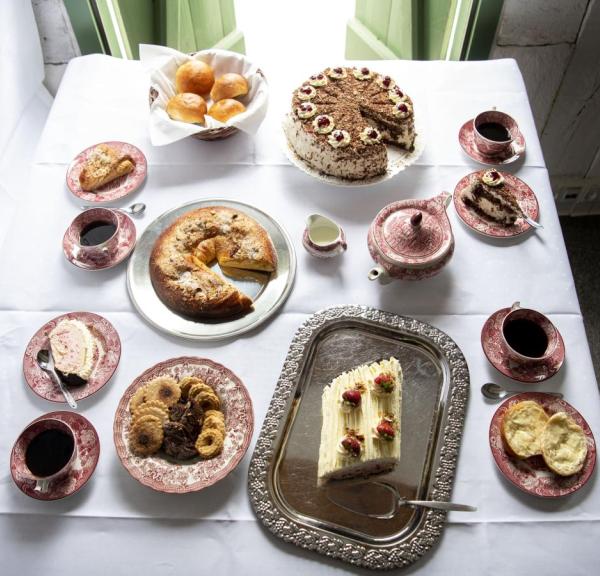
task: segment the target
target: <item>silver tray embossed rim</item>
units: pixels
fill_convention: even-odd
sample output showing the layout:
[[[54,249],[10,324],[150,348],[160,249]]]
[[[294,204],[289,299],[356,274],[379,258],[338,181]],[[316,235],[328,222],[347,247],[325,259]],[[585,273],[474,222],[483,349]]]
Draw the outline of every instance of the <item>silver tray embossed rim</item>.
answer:
[[[294,248],[289,236],[283,227],[272,217],[258,208],[242,202],[220,198],[208,198],[183,204],[164,213],[150,224],[139,239],[129,262],[127,272],[127,286],[130,298],[139,314],[153,326],[165,332],[188,339],[202,341],[217,341],[240,335],[256,328],[277,312],[286,300],[293,286],[296,270],[296,258]],[[153,289],[149,273],[149,259],[155,241],[163,230],[167,228],[176,218],[193,209],[218,205],[224,206],[240,210],[253,218],[267,230],[275,246],[279,261],[276,278],[270,280],[266,288],[254,303],[254,311],[230,321],[214,322],[197,322],[186,319],[172,311],[160,300]]]
[[[443,431],[443,440],[432,476],[430,499],[450,501],[461,440],[469,388],[469,372],[465,358],[456,343],[441,330],[418,320],[364,306],[337,306],[315,313],[302,324],[293,338],[256,444],[249,468],[248,485],[250,500],[256,515],[271,532],[285,541],[330,557],[370,569],[387,570],[406,567],[415,562],[434,546],[441,536],[446,517],[446,512],[431,509],[424,511],[422,525],[400,544],[371,546],[360,543],[350,538],[336,535],[321,529],[304,525],[284,514],[275,502],[268,485],[269,472],[275,453],[275,446],[281,426],[285,425],[286,408],[296,387],[306,353],[309,349],[315,332],[336,320],[363,320],[393,329],[399,329],[427,338],[438,347],[447,361],[450,372],[450,391]]]

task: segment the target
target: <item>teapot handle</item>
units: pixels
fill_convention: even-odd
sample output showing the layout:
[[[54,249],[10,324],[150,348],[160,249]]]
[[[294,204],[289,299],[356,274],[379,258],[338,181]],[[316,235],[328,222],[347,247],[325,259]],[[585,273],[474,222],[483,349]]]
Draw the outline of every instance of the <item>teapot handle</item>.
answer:
[[[438,195],[436,199],[440,202],[444,209],[447,209],[448,205],[449,205],[452,198],[452,194],[446,191],[443,191]]]

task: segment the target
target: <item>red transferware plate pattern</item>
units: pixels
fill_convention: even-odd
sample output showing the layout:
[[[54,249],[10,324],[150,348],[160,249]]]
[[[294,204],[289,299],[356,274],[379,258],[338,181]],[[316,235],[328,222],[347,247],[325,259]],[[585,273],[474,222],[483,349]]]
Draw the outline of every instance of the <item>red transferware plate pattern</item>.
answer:
[[[81,386],[67,386],[76,401],[84,399],[98,391],[110,380],[118,365],[121,353],[121,343],[118,333],[110,322],[99,315],[89,312],[71,312],[52,319],[39,329],[31,339],[25,351],[23,361],[23,370],[26,382],[37,395],[49,401],[62,403],[66,402],[61,392],[48,374],[41,369],[37,362],[37,355],[40,349],[49,349],[49,334],[62,319],[79,320],[85,324],[91,332],[98,344],[95,354],[95,365],[89,380]]]
[[[247,450],[253,433],[254,420],[251,400],[247,390],[239,378],[227,368],[208,359],[193,357],[181,357],[168,360],[155,365],[136,378],[123,395],[116,411],[113,430],[114,440],[117,452],[122,464],[133,477],[141,483],[157,491],[172,493],[185,493],[201,490],[219,481],[231,472],[240,462]],[[202,379],[215,390],[221,401],[221,408],[225,416],[226,434],[222,453],[214,458],[207,460],[193,459],[189,461],[178,462],[159,453],[151,456],[141,457],[130,452],[128,439],[130,420],[129,402],[136,390],[159,376],[169,376],[178,380],[186,376],[194,376]]]
[[[488,170],[481,170],[470,174],[462,178],[456,185],[453,197],[455,209],[463,222],[471,229],[486,236],[496,238],[510,238],[523,234],[532,228],[523,218],[519,218],[513,225],[505,226],[483,217],[478,214],[463,202],[463,191]],[[534,193],[526,183],[511,174],[497,171],[504,177],[505,181],[524,214],[537,221],[539,217],[539,207],[537,199]]]
[[[48,491],[43,493],[35,490],[35,481],[23,479],[19,472],[25,465],[25,452],[15,444],[11,453],[10,464],[12,478],[19,489],[25,494],[35,499],[48,501],[61,499],[76,493],[88,482],[96,468],[100,454],[100,444],[99,437],[95,428],[85,417],[75,412],[63,411],[57,411],[42,415],[30,423],[27,427],[40,420],[49,418],[61,420],[67,424],[74,431],[78,454],[73,466],[66,476],[51,483]]]
[[[136,191],[143,183],[147,174],[147,162],[145,156],[141,150],[132,144],[118,141],[110,141],[92,145],[78,154],[68,167],[66,178],[68,188],[75,196],[87,202],[95,203],[112,202],[124,197]],[[106,184],[94,192],[85,191],[81,188],[79,177],[82,169],[94,149],[102,143],[115,149],[121,154],[127,154],[133,159],[135,166],[133,171]]]
[[[520,131],[516,137],[509,150],[505,154],[497,156],[488,156],[481,153],[475,145],[473,134],[473,119],[466,121],[461,127],[458,136],[459,142],[464,152],[472,159],[479,163],[493,166],[510,164],[518,160],[525,152],[525,140],[523,135]]]
[[[579,412],[564,400],[547,394],[535,392],[527,392],[512,397],[501,404],[492,418],[489,431],[489,442],[493,457],[499,469],[506,479],[525,492],[537,496],[548,498],[558,498],[572,493],[583,487],[590,478],[594,470],[596,459],[596,445],[591,429]],[[524,400],[531,400],[540,404],[549,415],[559,412],[566,412],[583,430],[586,436],[588,451],[585,463],[582,469],[579,473],[566,477],[555,474],[546,465],[541,455],[526,459],[520,459],[510,455],[505,447],[501,433],[501,423],[505,413],[513,405]]]
[[[512,308],[504,308],[497,311],[486,320],[481,333],[481,344],[487,358],[492,365],[505,376],[524,383],[536,383],[549,379],[559,371],[565,361],[565,347],[563,338],[557,328],[558,343],[550,357],[540,364],[534,364],[528,363],[522,364],[512,361],[506,352],[505,345],[501,334],[504,317],[510,312]]]

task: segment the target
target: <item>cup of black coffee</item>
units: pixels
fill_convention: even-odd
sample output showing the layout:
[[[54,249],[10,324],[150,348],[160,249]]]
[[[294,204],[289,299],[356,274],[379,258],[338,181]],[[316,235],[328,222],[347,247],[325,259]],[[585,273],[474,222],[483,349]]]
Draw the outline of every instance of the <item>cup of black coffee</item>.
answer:
[[[109,260],[114,254],[118,248],[120,227],[118,214],[113,209],[97,207],[89,209],[82,212],[74,219],[68,230],[69,237],[76,253],[76,257],[99,263]]]
[[[540,312],[530,309],[520,307],[520,303],[516,302],[502,322],[502,340],[509,359],[519,364],[542,364],[554,353],[559,343],[558,331],[549,319]]]
[[[48,491],[51,483],[61,479],[69,473],[77,456],[77,446],[74,433],[70,426],[61,420],[49,417],[37,421],[29,425],[18,438],[14,448],[14,461],[18,475],[22,478],[36,483],[35,490],[43,493]]]
[[[480,152],[487,156],[501,156],[511,152],[512,145],[519,132],[517,123],[512,117],[505,113],[499,111],[491,110],[480,113],[473,119],[473,135],[475,145]]]

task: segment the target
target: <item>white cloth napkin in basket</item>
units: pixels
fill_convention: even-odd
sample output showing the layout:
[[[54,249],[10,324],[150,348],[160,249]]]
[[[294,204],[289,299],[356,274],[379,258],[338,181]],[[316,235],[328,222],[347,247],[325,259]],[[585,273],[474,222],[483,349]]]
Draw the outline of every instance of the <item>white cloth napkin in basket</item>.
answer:
[[[151,105],[149,118],[151,143],[156,146],[162,146],[209,129],[227,126],[233,126],[246,133],[255,134],[266,114],[268,101],[268,86],[266,80],[255,65],[248,61],[244,55],[228,51],[216,49],[203,50],[191,56],[167,47],[140,44],[140,60],[144,69],[150,74],[150,86],[158,92],[158,96]],[[233,117],[225,124],[205,115],[205,126],[171,120],[166,112],[166,106],[170,98],[176,94],[175,85],[175,75],[177,68],[190,59],[202,60],[214,69],[215,79],[228,72],[240,73],[248,80],[249,92],[246,96],[236,98],[246,106],[246,111]],[[206,95],[208,109],[213,102]]]

